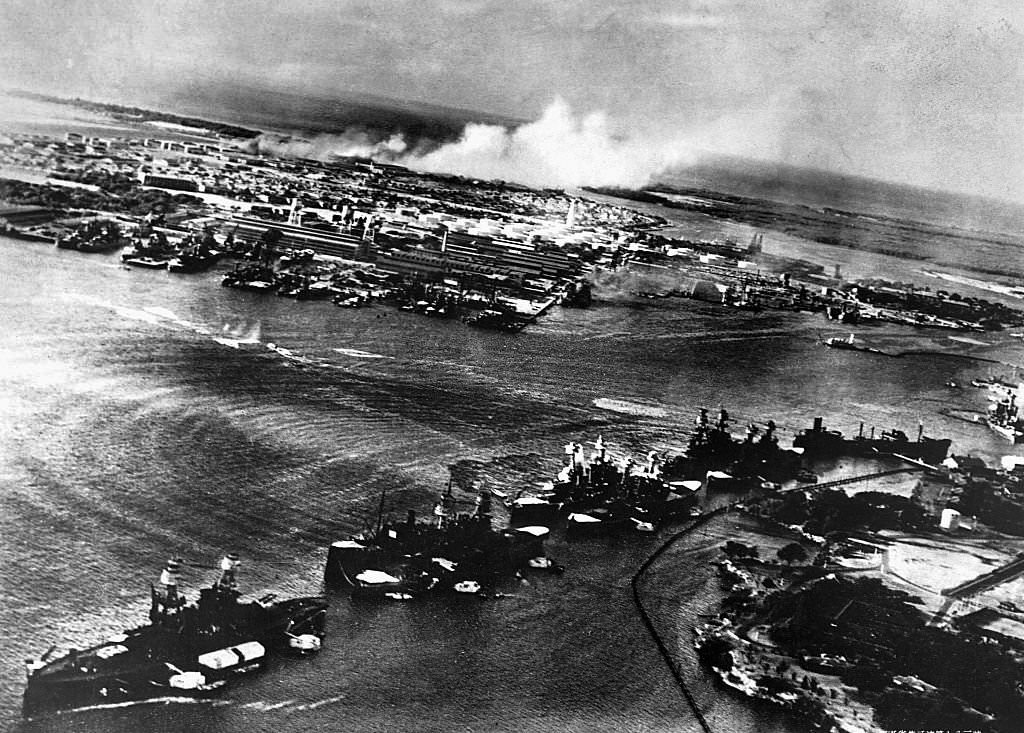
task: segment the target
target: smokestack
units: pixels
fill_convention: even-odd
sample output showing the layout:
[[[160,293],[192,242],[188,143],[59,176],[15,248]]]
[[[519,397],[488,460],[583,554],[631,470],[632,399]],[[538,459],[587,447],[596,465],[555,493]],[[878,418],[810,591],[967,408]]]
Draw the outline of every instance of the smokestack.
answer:
[[[834,267],[834,278],[838,280],[842,279],[841,278],[841,265],[839,264],[835,264]]]

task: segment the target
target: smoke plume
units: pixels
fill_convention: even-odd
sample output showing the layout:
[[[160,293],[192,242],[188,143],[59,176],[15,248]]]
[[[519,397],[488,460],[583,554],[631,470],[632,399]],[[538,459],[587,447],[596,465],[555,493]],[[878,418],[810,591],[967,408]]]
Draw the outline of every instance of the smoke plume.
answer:
[[[263,134],[246,144],[247,152],[329,161],[339,157],[371,157],[379,161],[401,164],[419,172],[453,174],[486,180],[502,180],[537,187],[614,186],[638,188],[647,184],[658,174],[676,166],[694,163],[700,156],[694,141],[679,135],[661,140],[634,132],[618,132],[603,111],[578,116],[565,102],[555,99],[537,120],[514,127],[471,122],[466,124],[458,140],[437,140],[424,137],[412,138],[405,133],[351,128],[339,134],[321,134],[310,138]]]
[[[320,134],[311,138],[293,137],[265,133],[247,142],[245,148],[246,152],[284,157],[313,159],[326,162],[339,157],[370,157],[382,160],[390,161],[407,152],[408,144],[402,133],[381,134],[361,129],[351,128],[339,134]]]
[[[400,162],[415,170],[438,173],[452,173],[480,179],[502,179],[536,187],[617,186],[636,188],[648,183],[659,173],[677,165],[693,162],[697,154],[683,140],[665,141],[642,139],[634,133],[618,134],[604,113],[599,112],[578,116],[562,100],[555,100],[536,121],[513,128],[475,123],[466,126],[459,140],[445,144],[429,152],[406,155]]]

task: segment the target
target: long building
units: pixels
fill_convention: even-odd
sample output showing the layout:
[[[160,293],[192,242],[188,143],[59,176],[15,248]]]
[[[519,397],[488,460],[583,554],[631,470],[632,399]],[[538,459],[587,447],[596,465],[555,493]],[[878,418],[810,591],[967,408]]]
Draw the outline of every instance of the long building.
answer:
[[[51,222],[55,217],[55,212],[48,208],[37,206],[5,206],[0,208],[0,227],[4,226],[19,227],[31,226]]]
[[[245,217],[231,217],[223,219],[221,230],[224,234],[233,234],[236,242],[255,243],[270,229],[276,229],[283,235],[276,246],[281,249],[292,249],[297,250],[310,249],[320,255],[332,256],[347,259],[365,259],[370,249],[369,244],[360,235],[341,232],[329,232],[317,229],[290,224]]]

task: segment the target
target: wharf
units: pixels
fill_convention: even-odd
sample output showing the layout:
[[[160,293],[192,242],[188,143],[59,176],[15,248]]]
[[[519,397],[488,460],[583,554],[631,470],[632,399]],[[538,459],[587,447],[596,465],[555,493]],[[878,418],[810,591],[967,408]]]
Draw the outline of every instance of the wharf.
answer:
[[[534,310],[529,317],[531,323],[535,322],[552,307],[559,302],[559,296],[553,296],[543,301],[542,302],[535,312]]]

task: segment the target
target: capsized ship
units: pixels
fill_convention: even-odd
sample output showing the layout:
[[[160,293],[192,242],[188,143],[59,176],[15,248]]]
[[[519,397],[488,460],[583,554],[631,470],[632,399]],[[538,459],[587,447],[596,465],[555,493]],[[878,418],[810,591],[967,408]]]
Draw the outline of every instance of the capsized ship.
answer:
[[[272,594],[253,601],[241,601],[235,576],[240,560],[232,553],[221,560],[219,579],[209,587],[201,589],[197,602],[191,602],[177,590],[182,561],[168,561],[157,586],[151,586],[151,604],[148,624],[127,630],[85,650],[72,650],[58,658],[51,658],[54,647],[40,658],[26,661],[28,681],[23,700],[23,714],[27,719],[46,713],[95,705],[120,703],[162,697],[207,696],[226,686],[232,677],[262,668],[268,654],[283,653],[306,654],[320,650],[328,602],[323,597],[302,597],[277,601]]]

